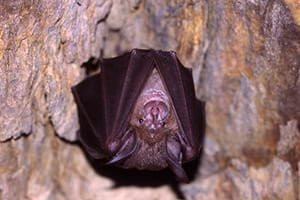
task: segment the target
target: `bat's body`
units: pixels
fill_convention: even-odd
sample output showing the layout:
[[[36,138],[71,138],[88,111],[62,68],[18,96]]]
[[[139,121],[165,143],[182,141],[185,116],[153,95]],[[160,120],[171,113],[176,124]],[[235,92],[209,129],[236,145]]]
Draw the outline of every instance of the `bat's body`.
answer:
[[[166,148],[166,141],[167,137],[174,136],[179,130],[174,111],[166,89],[164,87],[161,79],[156,69],[154,69],[136,102],[129,124],[136,130],[137,142],[138,146],[133,154],[124,162],[123,166],[131,168],[134,167],[140,169],[158,170],[167,167],[168,165],[165,158],[167,155]]]
[[[192,161],[199,154],[201,136],[204,126],[204,115],[203,104],[195,99],[194,88],[191,73],[188,69],[184,68],[173,52],[169,52],[150,50],[132,50],[131,52],[115,58],[103,60],[101,73],[87,79],[72,89],[78,106],[81,130],[79,134],[79,139],[90,155],[97,159],[106,159],[108,164],[115,163],[119,166],[126,168],[134,168],[152,170],[159,170],[169,166],[181,181],[187,181],[186,174],[181,166],[182,162]]]

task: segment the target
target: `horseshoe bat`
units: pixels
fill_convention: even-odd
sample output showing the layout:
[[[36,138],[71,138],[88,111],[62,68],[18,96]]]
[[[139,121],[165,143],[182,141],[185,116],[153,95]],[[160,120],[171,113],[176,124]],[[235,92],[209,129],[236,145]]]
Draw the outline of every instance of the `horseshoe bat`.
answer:
[[[159,170],[169,167],[174,173],[179,181],[189,181],[181,164],[195,159],[199,154],[204,127],[204,103],[196,99],[191,71],[183,66],[173,51],[164,51],[133,49],[133,50],[115,58],[103,59],[101,65],[101,72],[86,79],[71,89],[73,93],[78,109],[80,128],[78,138],[89,155],[95,159],[102,159],[108,164],[113,164],[125,168],[135,168],[143,170]]]

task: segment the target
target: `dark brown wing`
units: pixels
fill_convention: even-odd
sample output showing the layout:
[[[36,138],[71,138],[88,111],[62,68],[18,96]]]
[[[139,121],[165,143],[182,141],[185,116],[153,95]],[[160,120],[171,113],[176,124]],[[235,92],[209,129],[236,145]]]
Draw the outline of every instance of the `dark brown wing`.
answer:
[[[202,131],[202,122],[203,108],[200,101],[197,100],[195,96],[194,87],[191,70],[184,67],[180,62],[176,56],[175,52],[155,51],[154,50],[155,60],[157,64],[157,68],[171,97],[177,116],[182,132],[178,134],[183,138],[186,149],[185,156],[186,160],[191,160],[199,154],[201,139]]]
[[[93,157],[98,159],[106,157],[103,150],[99,147],[101,143],[101,136],[99,132],[104,123],[104,115],[102,107],[103,103],[104,105],[103,99],[101,96],[102,92],[101,81],[101,76],[102,75],[98,74],[94,76],[86,79],[76,86],[72,87],[72,91],[77,105],[80,128],[80,132],[78,134],[78,138],[81,143],[88,153]]]
[[[147,78],[153,69],[153,59],[149,55],[149,51],[133,50],[131,52],[115,58],[102,60],[101,73],[85,80],[77,85],[72,90],[77,103],[80,123],[80,128],[79,139],[87,151],[95,158],[103,158],[115,154],[113,144],[120,143],[121,138],[123,137],[128,127],[128,120],[136,100]]]

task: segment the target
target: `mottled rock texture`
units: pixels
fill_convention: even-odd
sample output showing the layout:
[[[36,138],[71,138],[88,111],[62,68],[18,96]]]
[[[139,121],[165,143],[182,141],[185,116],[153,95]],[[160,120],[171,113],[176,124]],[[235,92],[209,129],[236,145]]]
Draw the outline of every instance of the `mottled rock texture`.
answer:
[[[298,0],[230,0],[226,1],[176,0],[163,0],[159,1],[147,0],[49,0],[32,1],[22,0],[0,0],[0,199],[8,200],[23,199],[54,200],[67,199],[174,199],[178,198],[212,200],[293,200],[300,199],[300,33],[300,4]],[[134,172],[99,170],[94,163],[88,162],[85,156],[76,142],[76,133],[78,126],[76,108],[69,88],[84,78],[86,69],[79,66],[95,58],[115,56],[133,48],[151,48],[177,51],[178,55],[186,66],[193,67],[193,74],[198,98],[206,101],[207,128],[203,152],[195,178],[188,184],[178,186],[168,177],[160,181],[168,172],[146,175],[142,174],[133,180]],[[158,180],[153,184],[153,175]]]

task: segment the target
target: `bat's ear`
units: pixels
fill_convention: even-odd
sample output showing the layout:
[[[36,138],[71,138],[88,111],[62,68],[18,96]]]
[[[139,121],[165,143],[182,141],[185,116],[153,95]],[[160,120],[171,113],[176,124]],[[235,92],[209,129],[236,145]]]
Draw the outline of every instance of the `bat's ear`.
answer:
[[[181,165],[182,155],[181,149],[181,145],[175,138],[169,137],[168,136],[166,145],[167,147],[167,160],[166,160],[170,168],[176,176],[178,180],[179,181],[183,182],[187,182],[189,181],[185,171],[184,170]]]
[[[127,139],[121,140],[121,147],[120,145],[119,149],[111,159],[106,163],[105,164],[107,165],[115,163],[129,156],[135,151],[137,146],[137,142],[136,135],[131,132],[130,131],[129,135],[130,136],[125,138]]]

